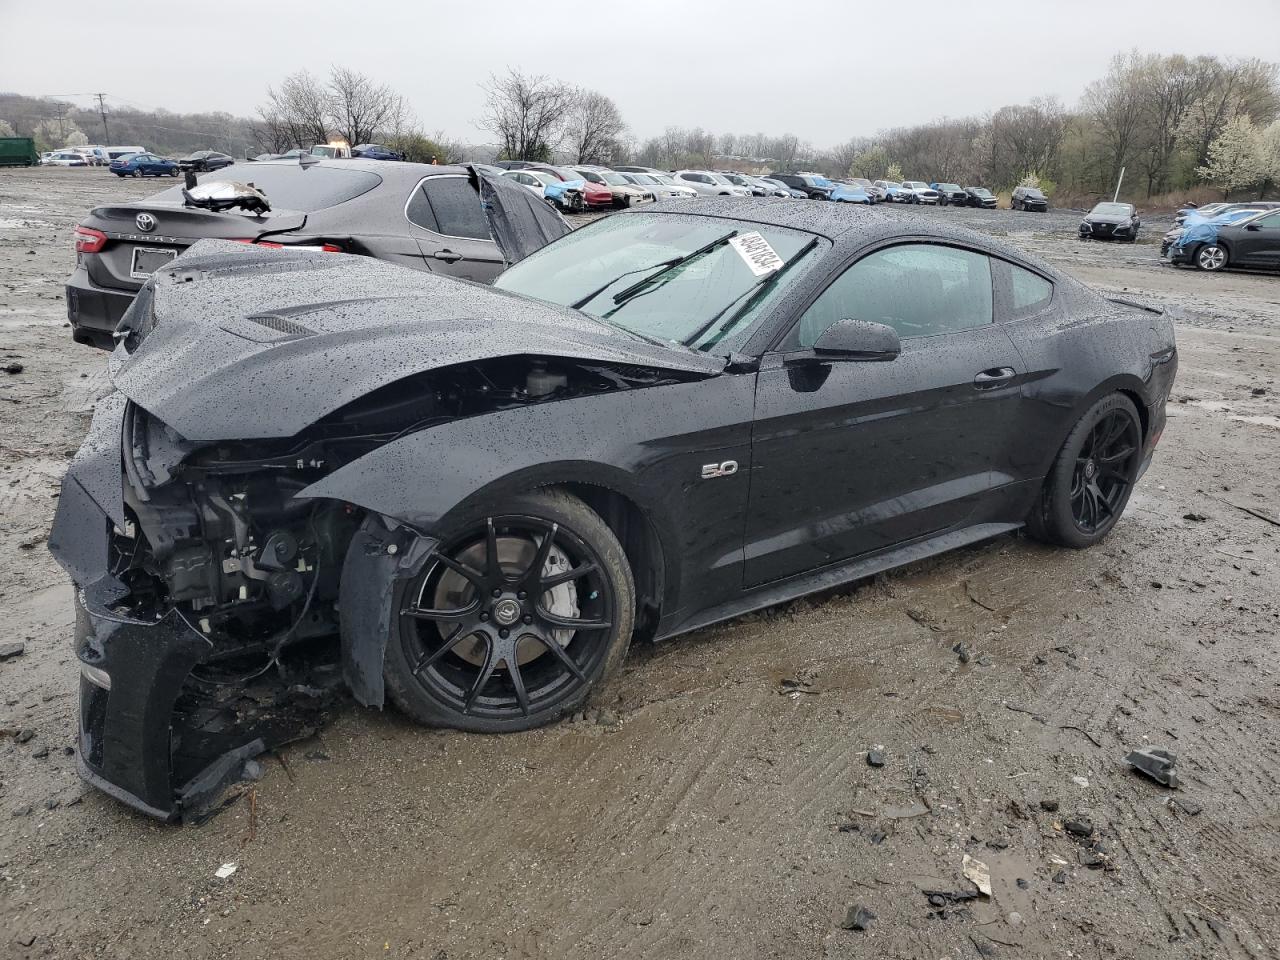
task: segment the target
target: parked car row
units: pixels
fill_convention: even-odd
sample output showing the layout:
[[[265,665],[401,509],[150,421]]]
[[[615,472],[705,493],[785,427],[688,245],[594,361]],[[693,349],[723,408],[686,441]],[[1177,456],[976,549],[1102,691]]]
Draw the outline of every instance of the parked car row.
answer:
[[[1201,211],[1187,211],[1180,224],[1169,231],[1162,238],[1161,255],[1174,266],[1189,265],[1207,272],[1217,272],[1233,266],[1280,271],[1280,203],[1260,202],[1253,204],[1208,205]]]

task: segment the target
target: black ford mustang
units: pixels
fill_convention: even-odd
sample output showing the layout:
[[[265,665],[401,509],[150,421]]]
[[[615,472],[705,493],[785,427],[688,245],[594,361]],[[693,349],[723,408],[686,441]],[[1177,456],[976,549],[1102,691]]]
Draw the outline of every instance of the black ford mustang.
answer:
[[[421,723],[490,732],[530,729],[578,708],[638,639],[662,638],[1021,527],[1048,543],[1086,548],[1111,531],[1159,441],[1177,362],[1172,323],[1161,313],[1101,297],[1049,266],[975,233],[890,214],[726,199],[657,205],[595,222],[533,253],[488,287],[374,261],[205,241],[154,274],[125,318],[112,362],[114,385],[64,482],[50,547],[78,586],[77,654],[81,662],[80,772],[97,785],[147,813],[166,818],[196,814],[259,752],[303,731],[294,703],[343,683],[363,705],[394,704]]]

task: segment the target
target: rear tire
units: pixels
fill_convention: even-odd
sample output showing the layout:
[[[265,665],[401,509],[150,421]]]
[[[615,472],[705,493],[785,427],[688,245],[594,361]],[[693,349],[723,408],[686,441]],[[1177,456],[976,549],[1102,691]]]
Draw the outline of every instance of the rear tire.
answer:
[[[1035,540],[1078,549],[1091,546],[1104,538],[1119,520],[1136,480],[1142,457],[1142,430],[1137,408],[1126,395],[1115,393],[1099,399],[1081,418],[1068,435],[1053,463],[1037,501],[1027,519],[1027,531]]]
[[[384,680],[391,700],[419,723],[482,733],[514,732],[545,725],[579,708],[624,659],[634,624],[635,588],[628,560],[615,535],[599,516],[577,497],[553,489],[507,496],[502,501],[446,518],[441,525],[440,545],[416,578],[400,586],[393,599],[393,619],[384,662]],[[572,628],[567,623],[596,623],[604,626]],[[568,571],[583,571],[567,580]]]

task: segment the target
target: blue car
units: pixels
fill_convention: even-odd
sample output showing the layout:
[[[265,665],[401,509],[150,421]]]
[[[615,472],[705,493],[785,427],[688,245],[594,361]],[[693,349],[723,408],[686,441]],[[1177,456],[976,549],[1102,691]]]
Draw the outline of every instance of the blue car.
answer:
[[[381,144],[360,144],[351,148],[352,157],[378,160],[395,161],[401,161],[405,159],[403,155]]]
[[[861,185],[855,184],[835,183],[835,188],[830,195],[830,200],[838,202],[857,203],[870,205],[874,201]]]
[[[179,163],[147,153],[135,153],[122,156],[112,161],[109,170],[120,177],[131,176],[135,177],[167,175],[177,177],[180,171]]]

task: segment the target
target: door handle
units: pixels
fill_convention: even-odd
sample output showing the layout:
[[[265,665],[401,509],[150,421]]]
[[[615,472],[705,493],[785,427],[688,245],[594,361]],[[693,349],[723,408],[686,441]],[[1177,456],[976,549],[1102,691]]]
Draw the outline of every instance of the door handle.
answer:
[[[1004,385],[1016,377],[1016,371],[1010,367],[993,368],[979,372],[974,378],[973,383],[976,389],[988,389]]]
[[[436,251],[433,255],[434,258],[449,263],[453,263],[463,258],[462,256],[447,249]]]

